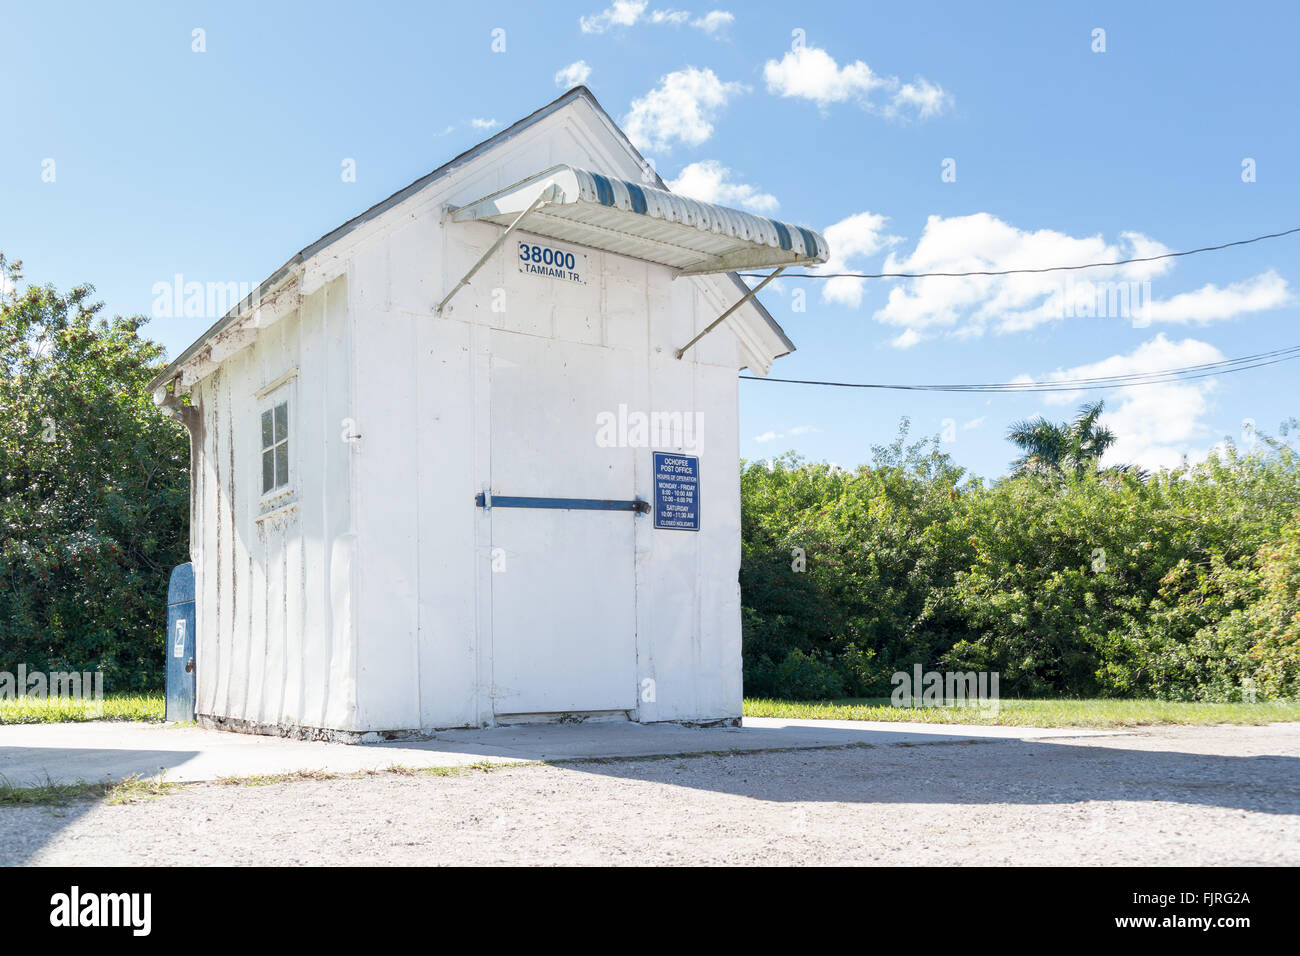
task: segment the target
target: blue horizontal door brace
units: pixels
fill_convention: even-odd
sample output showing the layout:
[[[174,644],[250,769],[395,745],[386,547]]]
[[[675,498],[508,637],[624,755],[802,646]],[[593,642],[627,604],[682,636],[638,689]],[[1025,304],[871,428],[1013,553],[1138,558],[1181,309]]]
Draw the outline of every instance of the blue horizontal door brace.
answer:
[[[475,506],[489,509],[494,507],[614,511],[629,511],[637,513],[649,513],[651,503],[641,500],[629,500],[509,496],[492,495],[489,503],[482,492],[475,497]]]

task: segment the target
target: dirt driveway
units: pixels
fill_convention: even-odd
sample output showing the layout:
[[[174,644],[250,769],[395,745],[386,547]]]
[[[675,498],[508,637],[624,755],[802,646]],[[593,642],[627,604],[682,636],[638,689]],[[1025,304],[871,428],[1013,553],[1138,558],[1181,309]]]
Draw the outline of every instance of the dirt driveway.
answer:
[[[194,784],[148,802],[114,807],[90,801],[59,808],[0,808],[0,863],[92,865],[311,864],[748,864],[1300,864],[1300,723],[1265,726],[1154,729],[1120,737],[902,745],[517,766],[448,776],[383,774],[351,779],[305,780],[259,786]]]

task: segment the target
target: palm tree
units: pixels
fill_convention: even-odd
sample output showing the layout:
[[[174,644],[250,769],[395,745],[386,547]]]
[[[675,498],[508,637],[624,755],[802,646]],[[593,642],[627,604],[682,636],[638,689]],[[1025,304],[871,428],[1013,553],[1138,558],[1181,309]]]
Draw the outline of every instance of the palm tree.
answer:
[[[1015,473],[1078,474],[1099,467],[1099,461],[1116,440],[1114,432],[1098,423],[1105,404],[1100,400],[1094,403],[1082,405],[1073,422],[1053,423],[1041,417],[1015,422],[1010,427],[1007,438],[1022,450],[1022,454],[1011,463]]]

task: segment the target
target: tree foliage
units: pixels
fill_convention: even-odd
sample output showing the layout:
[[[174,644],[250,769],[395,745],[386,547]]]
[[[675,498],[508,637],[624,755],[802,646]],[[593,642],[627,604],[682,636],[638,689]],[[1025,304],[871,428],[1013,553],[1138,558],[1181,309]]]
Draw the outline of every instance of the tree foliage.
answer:
[[[908,445],[906,421],[897,443],[874,451],[873,463],[851,473],[790,457],[742,466],[743,552],[742,582],[747,694],[809,694],[808,660],[822,666],[822,695],[886,695],[891,673],[920,664],[927,670],[998,670],[1003,691],[1023,695],[1153,695],[1172,698],[1239,699],[1246,687],[1265,697],[1299,694],[1300,564],[1300,471],[1294,451],[1278,441],[1245,455],[1229,445],[1202,464],[1152,476],[1097,468],[1100,405],[1080,413],[1060,455],[1035,455],[1053,467],[1029,467],[989,486],[965,476],[931,440]],[[781,669],[794,651],[798,686],[782,683]],[[807,555],[804,570],[795,570],[795,548]]]
[[[1015,473],[1036,473],[1052,475],[1078,475],[1098,468],[1101,459],[1115,442],[1115,434],[1100,424],[1104,401],[1082,404],[1074,421],[1063,423],[1049,422],[1040,416],[1030,420],[1017,421],[1010,426],[1007,438],[1021,450],[1021,455],[1011,463]]]
[[[145,386],[161,367],[162,347],[138,334],[144,317],[100,318],[92,287],[83,284],[62,295],[50,286],[19,289],[21,265],[0,258],[4,293],[0,295],[0,670],[12,671],[20,664],[47,670],[104,670],[106,690],[123,690],[157,685],[161,677],[166,589],[169,569],[187,559],[188,443],[184,430],[153,410]]]

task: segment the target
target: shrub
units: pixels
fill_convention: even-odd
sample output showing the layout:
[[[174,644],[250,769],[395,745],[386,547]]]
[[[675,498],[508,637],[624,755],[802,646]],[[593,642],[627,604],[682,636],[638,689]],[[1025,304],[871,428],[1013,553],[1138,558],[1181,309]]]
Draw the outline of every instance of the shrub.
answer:
[[[1290,447],[1274,439],[1252,456],[1230,447],[1199,465],[1149,476],[1133,470],[1027,469],[987,486],[966,477],[932,441],[906,444],[906,420],[897,442],[874,450],[873,463],[851,472],[786,456],[767,463],[742,464],[743,557],[741,574],[747,687],[753,693],[794,696],[788,682],[811,662],[833,671],[849,695],[885,696],[893,670],[999,670],[1003,692],[1018,695],[1136,695],[1209,700],[1238,699],[1247,680],[1265,697],[1297,694],[1300,563],[1295,517],[1300,511],[1300,468]],[[803,553],[806,567],[791,567],[793,554]]]
[[[100,305],[90,302],[91,286],[81,286],[62,296],[52,288],[31,287],[0,298],[0,670],[14,671],[20,663],[43,670],[103,670],[106,690],[120,691],[158,686],[162,677],[165,600],[169,570],[187,557],[188,445],[184,429],[157,414],[144,387],[161,366],[161,347],[137,334],[144,318],[98,319]]]

